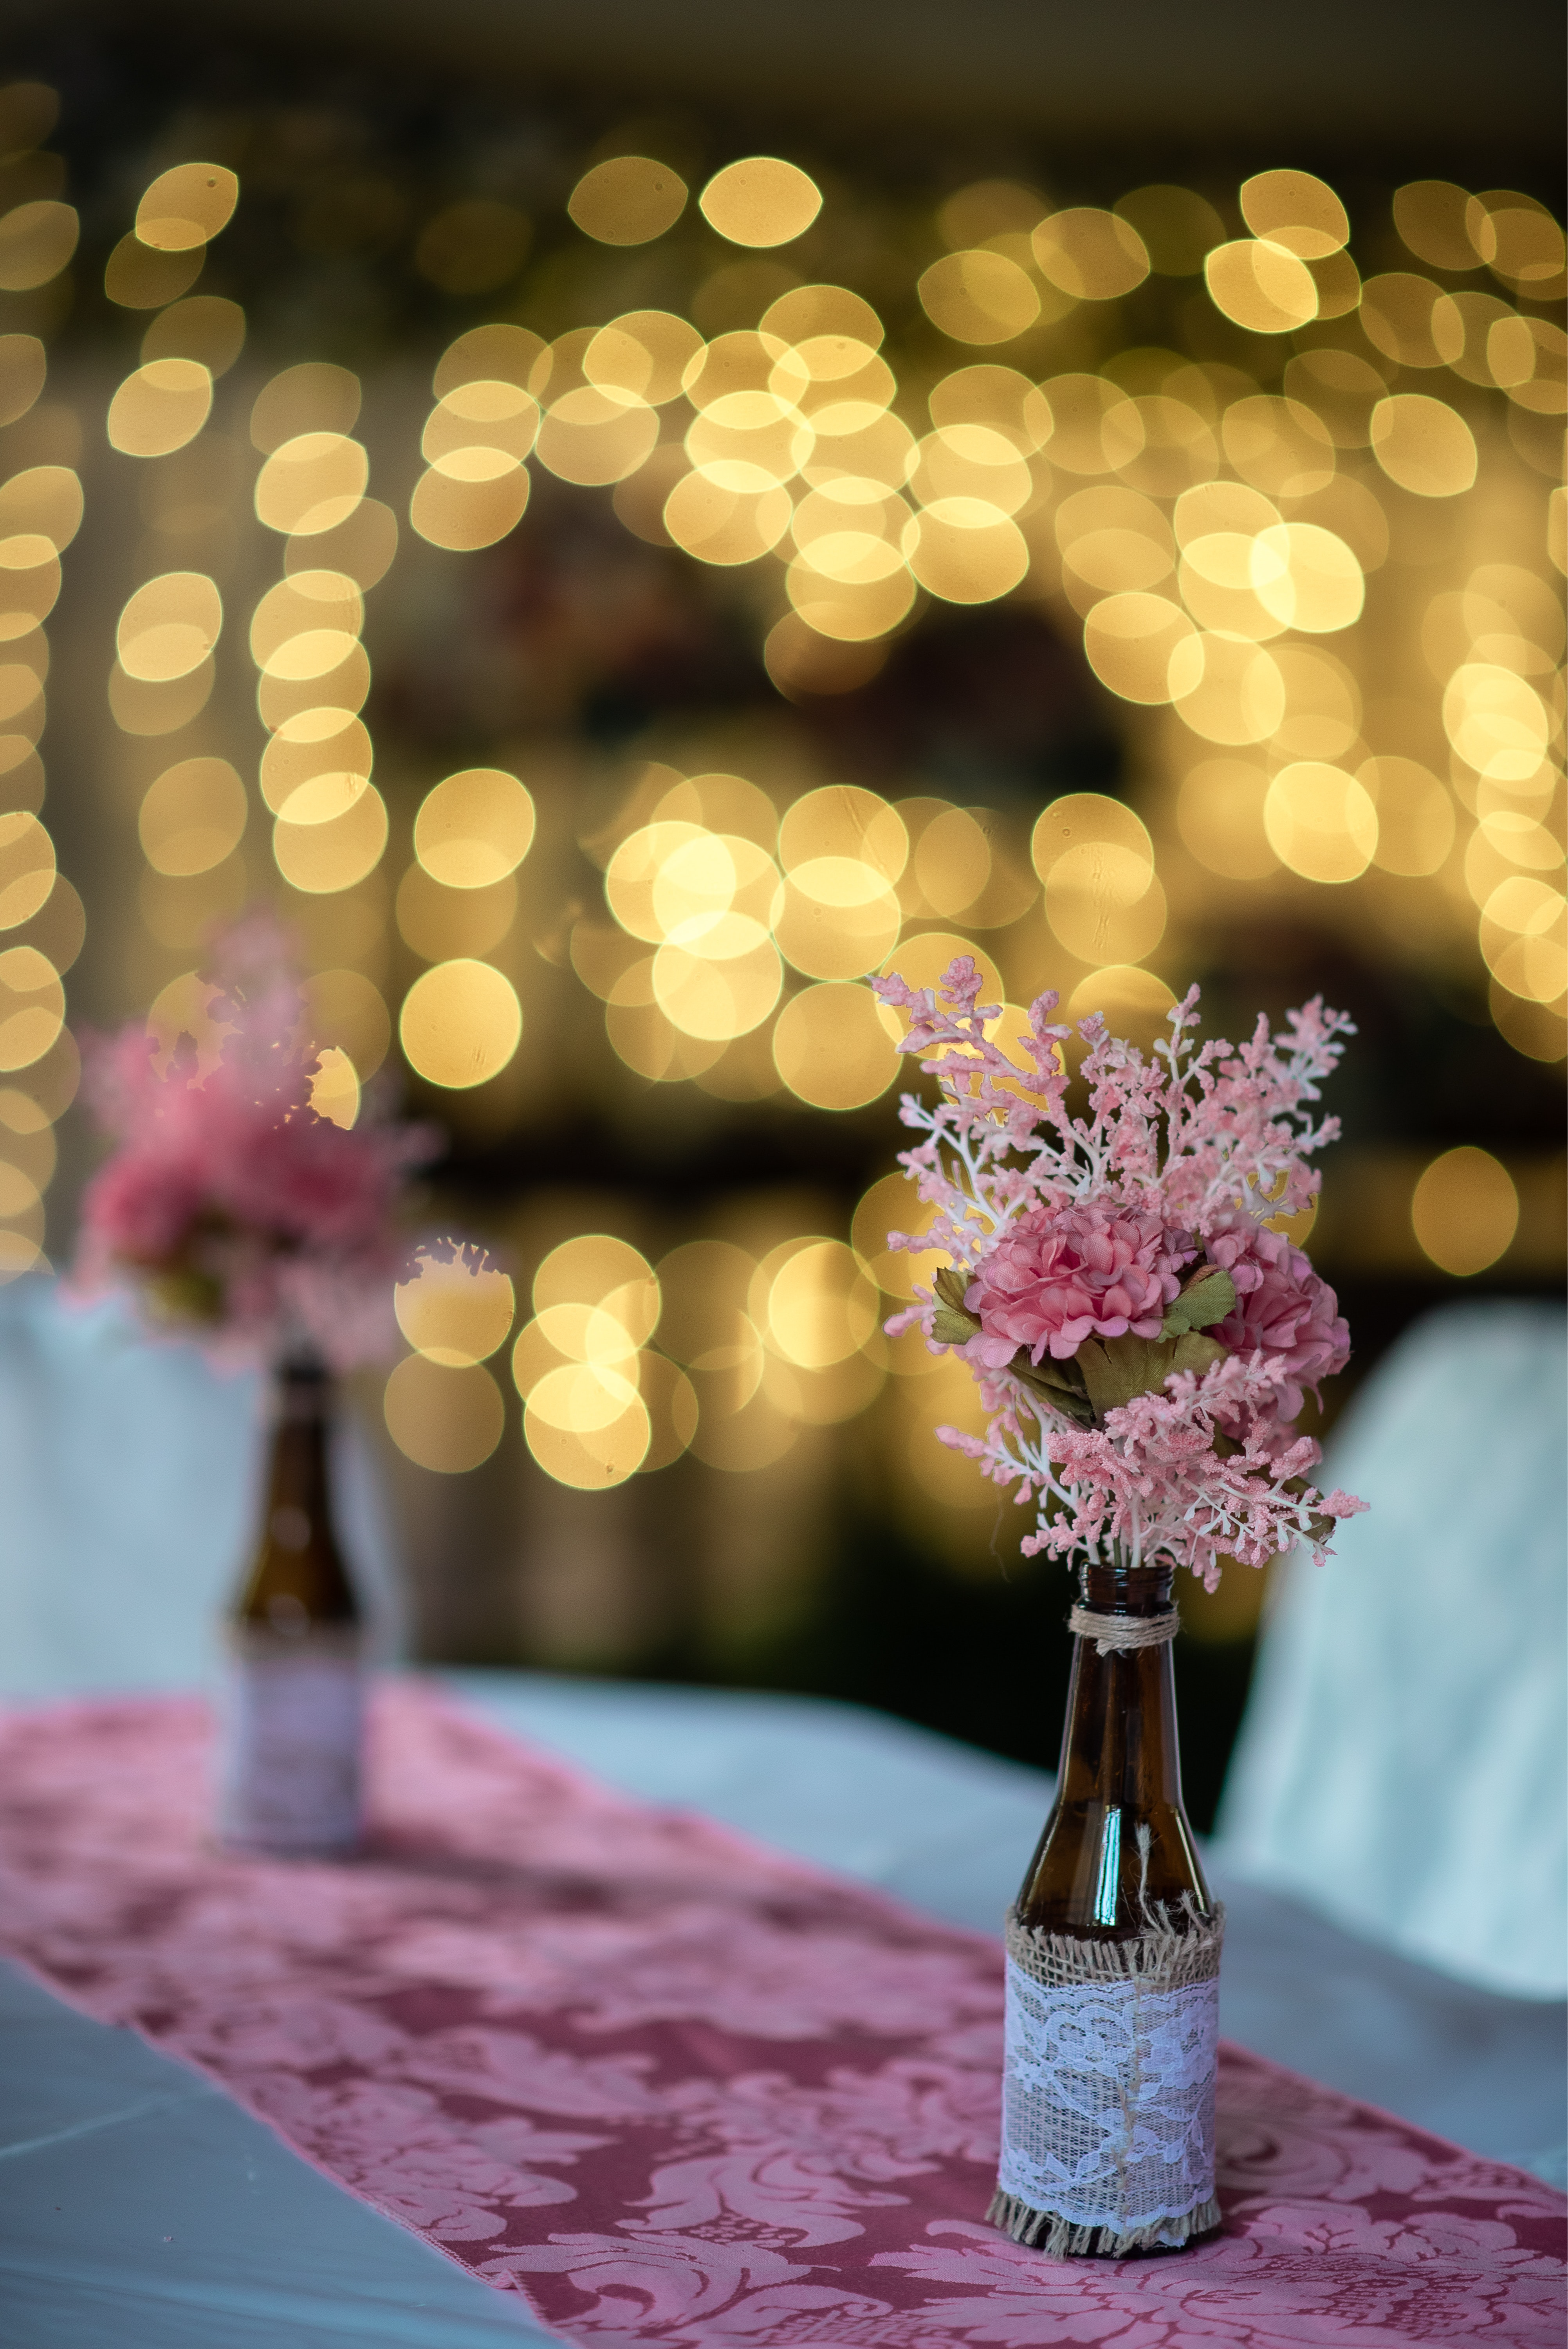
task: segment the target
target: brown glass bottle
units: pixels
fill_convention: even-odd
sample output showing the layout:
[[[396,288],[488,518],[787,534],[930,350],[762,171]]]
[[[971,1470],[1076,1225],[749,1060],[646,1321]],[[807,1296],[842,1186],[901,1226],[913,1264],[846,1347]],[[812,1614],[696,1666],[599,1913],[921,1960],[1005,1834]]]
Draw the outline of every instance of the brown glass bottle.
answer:
[[[1130,1940],[1145,1930],[1150,1912],[1162,1909],[1175,1921],[1183,1914],[1185,1895],[1206,1916],[1213,1907],[1181,1798],[1171,1643],[1098,1653],[1093,1639],[1075,1640],[1056,1798],[1018,1895],[1018,1919],[1024,1927],[1103,1940]],[[1107,1565],[1080,1568],[1082,1605],[1097,1611],[1140,1618],[1170,1610],[1172,1573],[1167,1568],[1127,1569]]]
[[[337,1853],[352,1848],[359,1837],[363,1698],[364,1630],[354,1588],[337,1546],[329,1492],[333,1381],[319,1361],[301,1357],[285,1362],[275,1377],[275,1410],[256,1549],[230,1620],[219,1771],[219,1832],[234,1847],[286,1856]]]

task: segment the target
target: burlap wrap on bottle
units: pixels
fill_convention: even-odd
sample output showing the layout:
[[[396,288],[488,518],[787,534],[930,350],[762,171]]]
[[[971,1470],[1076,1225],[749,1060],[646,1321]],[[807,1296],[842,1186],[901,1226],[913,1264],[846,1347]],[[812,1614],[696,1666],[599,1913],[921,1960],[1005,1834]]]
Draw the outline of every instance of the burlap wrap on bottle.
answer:
[[[1055,2255],[1115,2255],[1178,2247],[1220,2223],[1214,2191],[1214,2105],[1222,1907],[1209,1917],[1190,1909],[1173,1924],[1161,1918],[1134,1941],[1098,1941],[1024,1929],[1010,1915],[1007,1931],[1006,2041],[1002,2159],[989,2219],[1015,2240]]]

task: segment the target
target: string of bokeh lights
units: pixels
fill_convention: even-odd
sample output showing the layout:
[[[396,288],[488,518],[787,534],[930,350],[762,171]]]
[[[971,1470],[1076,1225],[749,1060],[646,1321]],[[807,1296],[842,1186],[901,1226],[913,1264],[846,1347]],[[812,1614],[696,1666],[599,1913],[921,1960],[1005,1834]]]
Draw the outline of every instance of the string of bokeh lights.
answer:
[[[950,196],[914,295],[955,364],[895,367],[879,313],[849,287],[781,279],[751,325],[708,335],[676,310],[636,309],[548,339],[510,317],[469,327],[439,359],[408,524],[450,553],[493,547],[525,516],[534,468],[608,494],[628,532],[743,581],[770,675],[786,696],[840,691],[869,678],[928,601],[968,607],[1018,595],[1080,630],[1085,657],[1168,787],[1168,824],[1085,791],[1056,798],[1025,838],[992,810],[650,764],[576,845],[602,869],[604,905],[572,923],[566,956],[628,1072],[743,1102],[778,1092],[829,1112],[864,1108],[894,1083],[896,1037],[864,981],[893,958],[917,982],[972,951],[1010,1018],[1037,980],[1043,935],[1071,978],[1069,1008],[1148,1021],[1172,1000],[1156,964],[1172,912],[1239,889],[1392,884],[1384,912],[1415,950],[1459,932],[1480,946],[1497,1025],[1520,1051],[1559,1058],[1564,1015],[1562,616],[1563,490],[1553,485],[1568,339],[1536,309],[1564,291],[1563,232],[1534,198],[1422,181],[1397,191],[1393,224],[1416,268],[1359,274],[1345,206],[1321,179],[1282,169],[1244,183],[1240,238],[1194,190],[1144,186],[1111,207],[1054,208],[1022,184],[987,181]],[[963,1407],[940,1361],[882,1338],[880,1301],[919,1275],[881,1237],[911,1210],[892,1176],[866,1195],[849,1236],[684,1243],[655,1266],[622,1238],[587,1236],[547,1254],[511,1358],[529,1450],[558,1481],[596,1490],[691,1452],[717,1468],[766,1466],[806,1427],[854,1417],[898,1374],[913,1470],[932,1498],[962,1506],[928,1427]],[[398,557],[399,516],[371,495],[355,375],[311,361],[273,376],[250,405],[256,521],[283,542],[282,574],[250,615],[273,863],[289,890],[385,928],[369,889],[391,836],[368,730],[364,602]],[[422,798],[393,918],[423,968],[395,1008],[402,1056],[423,1080],[461,1095],[502,1076],[519,1050],[524,1009],[504,961],[525,859],[559,856],[523,777],[483,767],[446,777]],[[214,391],[245,339],[240,305],[191,291],[241,191],[226,168],[192,160],[154,179],[105,272],[111,302],[154,315],[106,418],[110,445],[133,460],[199,455]],[[493,1368],[516,1318],[511,1280],[427,1268],[398,1299],[409,1353],[387,1383],[387,1423],[410,1458],[452,1472],[489,1456],[505,1419]],[[28,1079],[0,1091],[5,1269],[36,1258],[55,1119],[75,1086],[57,951],[31,936],[0,957],[0,1049]],[[145,578],[122,607],[108,694],[123,731],[173,735],[205,706],[224,611],[217,582],[193,567]],[[171,945],[182,933],[156,891],[208,875],[207,916],[244,898],[250,793],[232,763],[203,754],[167,766],[140,800],[146,918]],[[33,682],[0,688],[9,741],[42,728],[43,645],[76,475],[43,465],[0,489],[9,652]],[[1116,347],[1117,305],[1153,275],[1192,280],[1231,324],[1287,353],[1275,391],[1236,366],[1139,345],[1035,377],[1008,354],[1045,329]],[[1425,702],[1366,693],[1366,585],[1429,506],[1473,511],[1457,563],[1421,580]],[[348,948],[310,981],[325,1060],[317,1106],[348,1123],[391,1041],[395,1009]],[[786,249],[817,220],[822,192],[796,164],[759,155],[727,164],[696,199],[710,229],[745,255]],[[608,248],[651,244],[681,220],[691,191],[665,162],[625,154],[589,169],[566,205],[580,236]],[[507,205],[465,199],[425,227],[415,265],[458,294],[515,272],[527,227]],[[36,808],[13,788],[0,830],[0,918],[11,928],[67,901]],[[53,193],[0,215],[0,286],[44,286],[71,258],[76,215]],[[1479,1152],[1429,1189],[1422,1246],[1435,1261],[1501,1168]],[[22,415],[44,385],[42,342],[0,341],[1,413]],[[202,989],[186,972],[158,997],[153,1032],[202,1031]],[[182,493],[232,507],[243,492],[216,460]]]

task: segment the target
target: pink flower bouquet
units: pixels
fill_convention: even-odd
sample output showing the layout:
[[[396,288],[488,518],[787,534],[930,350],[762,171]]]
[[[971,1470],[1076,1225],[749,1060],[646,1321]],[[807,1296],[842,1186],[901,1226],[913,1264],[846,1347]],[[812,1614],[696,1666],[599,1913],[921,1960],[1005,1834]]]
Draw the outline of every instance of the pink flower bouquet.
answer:
[[[214,1066],[202,1076],[195,1040],[182,1034],[160,1073],[154,1040],[140,1020],[88,1047],[88,1099],[119,1145],[87,1187],[75,1275],[80,1291],[130,1284],[152,1320],[189,1330],[221,1357],[275,1360],[303,1346],[339,1371],[384,1353],[395,1339],[392,1285],[410,1251],[396,1217],[410,1167],[433,1154],[430,1131],[367,1121],[348,1129],[315,1111],[310,1096],[321,1055],[306,1039],[304,996],[270,916],[252,916],[221,940],[210,1016],[228,1031]]]
[[[1317,1000],[1289,1015],[1289,1036],[1274,1039],[1262,1018],[1248,1044],[1196,1040],[1198,989],[1168,1015],[1171,1033],[1147,1059],[1093,1016],[1080,1023],[1088,1113],[1069,1113],[1064,1026],[1052,1024],[1054,992],[1035,1000],[1016,1061],[988,1035],[1001,1008],[978,1004],[982,981],[971,958],[959,957],[938,988],[912,989],[896,975],[872,982],[879,999],[909,1019],[902,1048],[939,1080],[939,1106],[905,1095],[900,1117],[927,1138],[900,1159],[937,1213],[923,1235],[890,1234],[894,1247],[945,1251],[951,1261],[888,1331],[922,1328],[932,1350],[958,1351],[973,1368],[991,1422],[982,1439],[943,1427],[939,1435],[1037,1513],[1022,1548],[1096,1563],[1188,1565],[1211,1590],[1226,1557],[1257,1566],[1304,1537],[1321,1555],[1336,1522],[1366,1506],[1338,1490],[1324,1496],[1306,1481],[1320,1447],[1293,1431],[1305,1394],[1348,1359],[1348,1333],[1333,1292],[1272,1224],[1306,1207],[1321,1184],[1307,1158],[1338,1134],[1337,1121],[1311,1114],[1352,1023]]]

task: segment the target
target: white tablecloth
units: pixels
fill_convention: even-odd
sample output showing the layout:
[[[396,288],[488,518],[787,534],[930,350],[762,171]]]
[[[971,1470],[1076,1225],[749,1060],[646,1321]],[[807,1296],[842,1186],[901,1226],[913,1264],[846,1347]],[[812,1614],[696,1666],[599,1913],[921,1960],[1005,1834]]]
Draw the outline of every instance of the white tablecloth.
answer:
[[[313,2170],[219,2092],[127,2033],[88,2023],[10,1969],[0,1967],[0,2340],[6,2349],[466,2349],[547,2338],[509,2299],[492,2292]],[[1049,1779],[875,1714],[812,1700],[583,1682],[503,1673],[461,1673],[451,1678],[482,1711],[639,1795],[695,1806],[776,1845],[871,1883],[950,1921],[993,1930],[1022,1874],[1051,1796]],[[1562,2176],[1563,2009],[1491,1996],[1372,1948],[1283,1899],[1235,1882],[1220,1884],[1231,1909],[1221,2000],[1222,2029],[1241,2044],[1484,2152]]]

